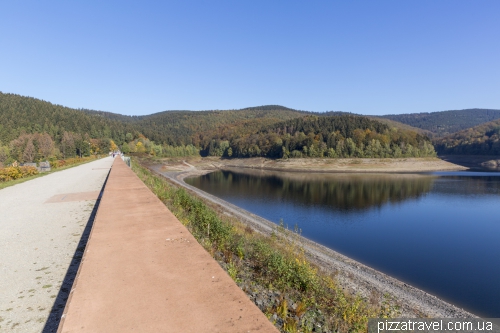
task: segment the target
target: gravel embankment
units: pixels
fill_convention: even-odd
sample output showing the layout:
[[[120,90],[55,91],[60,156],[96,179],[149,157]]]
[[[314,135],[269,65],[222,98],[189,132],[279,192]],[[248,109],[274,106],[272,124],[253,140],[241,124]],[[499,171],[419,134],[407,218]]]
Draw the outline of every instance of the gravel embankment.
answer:
[[[55,332],[68,294],[71,288],[71,275],[76,273],[84,244],[82,237],[88,224],[98,197],[107,176],[113,160],[109,157],[71,168],[0,190],[0,332]]]
[[[384,274],[328,248],[302,237],[301,238],[302,243],[308,257],[316,264],[323,269],[336,273],[340,282],[345,288],[369,298],[372,293],[387,294],[391,295],[401,305],[402,317],[449,317],[458,318],[477,317],[472,314],[423,291]],[[214,196],[185,183],[183,179],[190,176],[206,174],[214,170],[201,170],[185,162],[184,171],[173,171],[165,172],[161,165],[149,166],[152,170],[166,177],[175,183],[195,193],[199,196],[216,204],[227,214],[233,215],[259,232],[269,235],[277,225],[267,220]],[[178,164],[177,170],[182,169]]]

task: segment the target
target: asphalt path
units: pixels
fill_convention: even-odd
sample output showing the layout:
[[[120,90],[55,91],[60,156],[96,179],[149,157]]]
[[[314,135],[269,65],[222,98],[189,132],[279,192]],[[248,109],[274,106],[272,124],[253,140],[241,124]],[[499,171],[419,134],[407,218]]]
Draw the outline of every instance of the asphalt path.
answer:
[[[84,249],[86,235],[89,231],[97,200],[113,161],[111,157],[102,159],[71,168],[0,190],[0,332],[51,332],[56,330],[72,282],[71,274],[75,274],[79,264],[80,255]]]

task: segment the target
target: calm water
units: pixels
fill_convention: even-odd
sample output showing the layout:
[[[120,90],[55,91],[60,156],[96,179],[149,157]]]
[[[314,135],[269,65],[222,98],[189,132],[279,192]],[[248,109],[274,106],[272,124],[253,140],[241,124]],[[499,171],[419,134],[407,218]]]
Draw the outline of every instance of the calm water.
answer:
[[[386,175],[348,174],[337,175],[286,173],[275,173],[263,171],[244,172],[234,170],[214,172],[201,177],[185,179],[188,183],[276,223],[281,219],[292,228],[297,224],[302,230],[302,235],[394,277],[411,284],[478,315],[486,317],[500,317],[500,173],[457,172],[410,175],[393,174]]]

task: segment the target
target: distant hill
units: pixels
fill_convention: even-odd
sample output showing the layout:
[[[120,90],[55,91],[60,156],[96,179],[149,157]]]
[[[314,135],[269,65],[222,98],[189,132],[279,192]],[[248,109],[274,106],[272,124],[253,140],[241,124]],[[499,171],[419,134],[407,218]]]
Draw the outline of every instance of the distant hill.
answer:
[[[499,119],[466,129],[439,139],[435,140],[435,146],[438,153],[444,155],[500,155],[500,119]]]
[[[182,145],[193,144],[199,147],[209,144],[212,138],[222,136],[232,132],[238,127],[238,132],[247,133],[258,130],[263,126],[302,116],[306,113],[279,106],[266,106],[256,107],[239,110],[215,111],[166,111],[144,116],[128,116],[109,112],[84,109],[73,109],[38,99],[19,95],[0,92],[0,142],[6,144],[15,139],[22,133],[48,133],[56,142],[60,140],[65,131],[72,132],[82,135],[86,134],[91,138],[107,138],[112,139],[119,145],[125,142],[127,132],[136,138],[141,134],[159,143],[166,143],[172,145]]]
[[[284,106],[278,105],[261,105],[263,106],[250,107],[244,108],[240,110],[250,110],[269,111],[281,111],[279,110],[291,111],[307,113],[312,113],[308,111],[302,111],[289,108]]]
[[[500,110],[492,109],[466,109],[462,110],[455,110],[426,113],[418,113],[380,116],[380,118],[388,119],[402,123],[414,127],[431,132],[436,137],[441,137],[484,123],[489,122],[496,119],[500,119]]]
[[[395,128],[400,130],[409,131],[413,131],[420,134],[421,135],[431,138],[435,136],[434,133],[431,132],[427,130],[411,126],[400,122],[385,118],[383,118],[376,116],[365,116],[370,119],[378,121],[384,124],[385,124],[391,128]]]
[[[240,110],[190,111],[166,111],[144,116],[127,116],[110,112],[69,108],[38,99],[19,95],[0,92],[0,147],[8,147],[9,143],[18,138],[23,134],[48,133],[58,148],[65,132],[70,132],[79,136],[81,142],[84,138],[93,139],[112,139],[119,147],[133,138],[137,140],[141,135],[158,144],[165,144],[173,146],[181,146],[192,145],[202,150],[207,149],[212,141],[228,136],[243,135],[256,132],[263,127],[302,116],[309,113],[280,106],[272,105],[253,107]]]
[[[185,145],[192,144],[198,147],[206,147],[212,139],[222,138],[236,133],[243,135],[254,132],[264,126],[270,125],[278,122],[304,116],[303,112],[281,107],[275,109],[274,106],[265,106],[236,110],[194,111],[166,111],[145,116],[131,117],[127,120],[133,127],[151,140],[161,143],[166,143],[170,145]],[[117,116],[113,115],[103,115],[111,118]]]
[[[206,153],[213,156],[242,157],[250,157],[263,156],[271,158],[306,157],[366,157],[370,158],[409,157],[415,157],[434,156],[435,152],[430,140],[414,131],[400,130],[364,116],[349,115],[345,114],[333,116],[319,115],[308,115],[265,126],[256,132],[240,133],[231,133],[211,141]]]
[[[280,105],[267,105],[234,110],[189,111],[165,111],[145,116],[127,116],[110,112],[68,108],[30,97],[0,93],[0,144],[4,152],[15,138],[18,142],[17,156],[21,156],[34,133],[48,133],[56,146],[63,150],[65,156],[88,153],[89,142],[95,139],[113,145],[110,139],[120,147],[128,148],[132,152],[149,152],[161,156],[166,151],[179,147],[175,154],[185,150],[192,154],[197,151],[207,155],[234,157],[266,156],[271,157],[371,157],[425,156],[434,155],[434,150],[428,138],[410,127],[385,118],[380,121],[340,111],[320,113],[294,110]],[[107,146],[103,143],[101,151],[107,150]]]
[[[66,131],[77,133],[81,135],[87,134],[92,138],[110,138],[122,143],[125,139],[126,132],[135,132],[134,128],[122,121],[108,117],[99,116],[97,112],[91,113],[54,104],[39,99],[12,94],[7,94],[0,92],[0,140],[3,144],[7,144],[18,137],[23,132],[28,134],[38,132],[40,133],[44,132],[50,134],[53,139],[57,141],[61,139],[62,135]]]

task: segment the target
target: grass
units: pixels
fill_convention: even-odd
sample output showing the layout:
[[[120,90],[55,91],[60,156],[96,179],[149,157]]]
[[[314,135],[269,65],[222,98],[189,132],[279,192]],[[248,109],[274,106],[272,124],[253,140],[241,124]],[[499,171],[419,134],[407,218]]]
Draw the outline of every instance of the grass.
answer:
[[[133,160],[132,168],[141,179],[190,231],[200,244],[216,259],[229,275],[247,294],[255,296],[257,305],[281,332],[362,332],[366,331],[368,318],[377,317],[387,318],[398,315],[397,307],[386,296],[381,300],[375,301],[345,292],[332,275],[319,269],[307,260],[299,241],[298,230],[292,231],[287,229],[282,222],[270,236],[261,235],[233,217],[228,217],[213,204],[204,202],[184,189],[176,187],[163,177],[157,176]],[[279,295],[263,300],[264,295]]]
[[[61,167],[59,167],[56,169],[50,169],[52,170],[48,172],[38,173],[38,174],[23,178],[21,178],[5,182],[0,182],[0,190],[4,188],[12,186],[41,177],[60,171],[77,166],[97,160],[98,159],[94,159],[90,160],[86,160],[79,163],[77,163]]]

